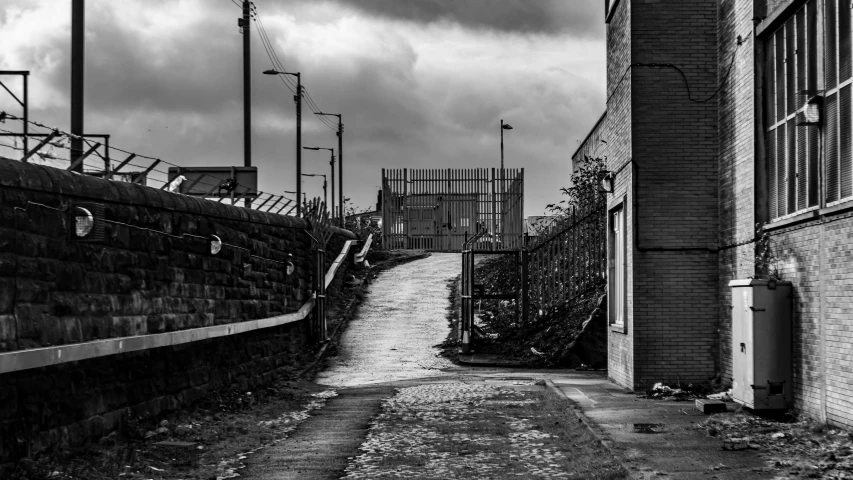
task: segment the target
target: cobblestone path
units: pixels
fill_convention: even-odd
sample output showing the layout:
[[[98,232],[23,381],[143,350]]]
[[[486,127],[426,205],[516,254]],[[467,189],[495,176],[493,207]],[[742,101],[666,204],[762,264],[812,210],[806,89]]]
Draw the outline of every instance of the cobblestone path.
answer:
[[[271,479],[370,479],[397,478],[418,479],[589,478],[572,476],[574,468],[562,443],[530,419],[538,417],[523,414],[537,391],[542,393],[544,381],[504,377],[498,370],[461,368],[439,355],[435,346],[444,340],[449,332],[446,316],[449,305],[447,283],[461,272],[460,254],[437,254],[385,271],[374,281],[361,308],[350,322],[341,338],[338,356],[330,359],[328,368],[315,379],[337,393],[298,427],[291,437],[254,455],[241,475],[248,478]]]
[[[532,421],[519,415],[505,414],[491,415],[493,408],[499,404],[505,407],[520,407],[535,401],[526,398],[525,392],[506,387],[472,383],[453,382],[400,388],[395,396],[383,402],[383,410],[373,423],[359,454],[347,465],[345,479],[415,478],[437,480],[455,478],[475,479],[484,478],[569,478],[571,472],[564,467],[567,460],[564,452],[543,442],[556,439],[540,429]],[[490,418],[494,427],[475,426],[471,419],[476,416]]]

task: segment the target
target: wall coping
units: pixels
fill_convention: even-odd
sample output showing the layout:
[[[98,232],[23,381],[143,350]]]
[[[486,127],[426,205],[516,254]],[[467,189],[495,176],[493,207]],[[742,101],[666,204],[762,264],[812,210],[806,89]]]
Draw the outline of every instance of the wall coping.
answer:
[[[234,335],[251,331],[279,326],[304,320],[315,306],[315,298],[311,297],[297,312],[269,318],[161,333],[108,339],[0,353],[0,374],[112,355],[194,342],[220,337]],[[325,278],[327,288],[334,278],[339,268],[355,240],[346,241],[338,258],[331,266]]]
[[[91,201],[118,204],[129,204],[163,210],[188,212],[212,218],[301,229],[310,229],[310,223],[307,219],[259,211],[220,203],[200,198],[169,192],[151,187],[102,179],[63,170],[47,166],[0,159],[0,187],[44,192]],[[332,226],[333,233],[350,239],[357,238],[354,233],[336,226]]]

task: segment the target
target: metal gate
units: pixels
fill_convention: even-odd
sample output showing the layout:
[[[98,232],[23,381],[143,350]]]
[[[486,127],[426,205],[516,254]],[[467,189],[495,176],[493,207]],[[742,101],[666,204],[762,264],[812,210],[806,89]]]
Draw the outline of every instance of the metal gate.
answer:
[[[475,248],[493,250],[519,249],[523,241],[523,169],[382,169],[382,233],[384,248],[399,249],[423,249],[437,251],[461,251],[466,240],[475,233],[485,229],[486,233],[479,239]]]
[[[460,354],[471,354],[474,346],[473,332],[474,328],[474,305],[476,300],[515,300],[517,309],[516,314],[517,318],[523,319],[527,318],[529,292],[528,271],[528,253],[525,249],[509,250],[478,250],[474,247],[480,244],[487,231],[482,230],[463,243],[462,254],[461,299],[461,315],[459,329],[459,336]],[[515,292],[487,292],[484,284],[476,284],[475,275],[475,254],[488,254],[513,255],[517,256],[516,265],[517,278]]]

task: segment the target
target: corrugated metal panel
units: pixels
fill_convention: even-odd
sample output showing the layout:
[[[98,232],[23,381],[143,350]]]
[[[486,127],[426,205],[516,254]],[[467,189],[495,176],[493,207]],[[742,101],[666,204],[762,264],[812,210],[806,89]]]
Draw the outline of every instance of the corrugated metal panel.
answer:
[[[838,39],[839,45],[838,49],[839,59],[839,83],[844,81],[850,78],[853,71],[851,67],[851,38],[851,0],[839,0],[838,27]]]
[[[808,149],[809,153],[808,158],[808,205],[809,207],[818,205],[819,201],[818,195],[818,180],[819,178],[818,171],[820,163],[819,150],[819,140],[820,130],[814,126],[807,129],[809,142]]]
[[[797,139],[797,127],[793,119],[787,122],[787,138],[788,142],[786,172],[785,178],[786,182],[786,186],[787,214],[796,211],[797,200],[796,195],[796,187]]]
[[[851,86],[847,85],[840,90],[839,99],[839,159],[840,193],[839,198],[846,198],[852,194],[851,189],[851,157],[853,157],[853,146],[851,146],[851,126],[851,90]]]
[[[786,127],[783,125],[776,129],[777,134],[776,155],[776,164],[777,174],[776,178],[777,198],[777,216],[781,216],[786,214],[786,199],[785,170],[786,132]]]
[[[768,183],[769,197],[768,201],[769,207],[769,215],[771,219],[778,217],[778,206],[777,201],[778,195],[777,174],[777,154],[776,143],[777,129],[767,133],[768,175]]]
[[[776,121],[782,121],[785,117],[785,67],[784,60],[785,56],[784,39],[784,29],[779,29],[775,35],[775,55],[776,61],[775,70],[776,114]]]
[[[817,0],[812,0],[806,5],[807,21],[807,38],[808,60],[808,73],[807,88],[810,90],[815,90],[819,87],[817,81],[818,77],[819,60],[818,56],[817,15]]]
[[[786,102],[788,115],[795,113],[796,109],[797,90],[796,83],[796,39],[794,21],[793,16],[785,25],[785,45],[786,83]]]
[[[807,71],[806,62],[807,57],[805,28],[806,24],[805,19],[805,8],[799,10],[795,17],[796,23],[796,60],[797,82],[796,87],[798,91],[806,90],[806,75]],[[806,95],[799,94],[795,96],[797,100],[796,108],[799,110],[804,104],[806,100]]]
[[[827,201],[831,202],[838,199],[839,189],[838,164],[838,156],[839,152],[838,141],[838,94],[834,94],[827,97],[825,106],[826,118],[826,147],[827,169]]]
[[[837,38],[836,29],[837,7],[836,0],[826,0],[825,11],[825,30],[826,34],[825,41],[825,81],[827,90],[833,88],[837,85],[838,81],[836,61],[837,61]]]
[[[798,210],[806,208],[808,199],[807,196],[807,184],[808,176],[807,172],[808,158],[808,151],[807,134],[810,128],[802,126],[796,128],[797,147],[796,156],[796,209]]]

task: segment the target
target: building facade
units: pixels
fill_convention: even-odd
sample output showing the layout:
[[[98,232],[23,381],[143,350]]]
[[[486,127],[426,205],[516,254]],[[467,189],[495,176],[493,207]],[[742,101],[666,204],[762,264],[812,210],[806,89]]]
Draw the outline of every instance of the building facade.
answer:
[[[614,192],[608,196],[609,295],[610,299],[609,370],[612,379],[629,388],[644,388],[658,381],[716,381],[730,385],[732,374],[730,280],[769,275],[793,282],[793,389],[795,410],[833,424],[853,426],[853,169],[853,25],[850,0],[659,0],[611,0],[607,2],[607,112],[572,158],[576,163],[595,148],[614,174]]]

